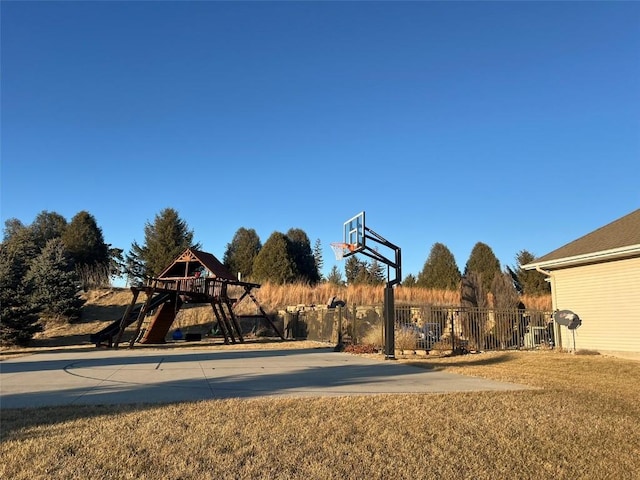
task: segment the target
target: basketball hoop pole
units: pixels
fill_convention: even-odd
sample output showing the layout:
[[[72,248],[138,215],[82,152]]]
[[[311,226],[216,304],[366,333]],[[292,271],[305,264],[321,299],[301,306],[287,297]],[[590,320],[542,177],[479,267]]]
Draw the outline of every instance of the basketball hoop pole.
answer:
[[[371,240],[388,248],[394,251],[395,257],[393,261],[387,258],[375,250],[369,247],[365,241],[365,246],[359,250],[344,255],[345,257],[354,253],[360,253],[368,257],[385,264],[389,267],[394,269],[395,273],[393,280],[387,273],[387,282],[384,291],[384,316],[385,324],[384,328],[385,336],[385,360],[395,360],[395,312],[394,291],[393,287],[401,282],[401,249],[396,245],[390,242],[369,228],[364,225],[364,236],[365,240]]]
[[[396,271],[392,280],[388,272],[387,276],[387,282],[384,291],[385,349],[385,360],[395,360],[395,314],[394,285],[399,284],[401,280],[401,249],[378,234],[369,228],[365,226],[365,238],[378,243],[393,250],[395,255],[394,261],[385,257],[375,250],[366,247],[360,252],[367,256],[383,263]]]

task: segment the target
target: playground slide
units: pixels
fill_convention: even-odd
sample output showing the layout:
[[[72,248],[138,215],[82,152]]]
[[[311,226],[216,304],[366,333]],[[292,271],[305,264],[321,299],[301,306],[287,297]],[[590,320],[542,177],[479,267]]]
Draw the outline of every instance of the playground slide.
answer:
[[[160,344],[165,343],[165,338],[171,326],[175,319],[177,312],[176,306],[172,303],[168,302],[160,306],[157,310],[153,318],[149,324],[143,336],[140,340],[140,343],[145,344]]]
[[[113,340],[113,339],[118,333],[120,329],[121,319],[118,319],[103,329],[96,333],[90,335],[90,342],[96,344],[96,346],[104,342],[108,342],[110,346]],[[149,310],[153,310],[167,301],[170,297],[170,293],[163,293],[158,295],[152,299],[149,305]],[[141,305],[133,309],[125,320],[125,328],[132,324],[138,317],[138,316],[142,307]]]

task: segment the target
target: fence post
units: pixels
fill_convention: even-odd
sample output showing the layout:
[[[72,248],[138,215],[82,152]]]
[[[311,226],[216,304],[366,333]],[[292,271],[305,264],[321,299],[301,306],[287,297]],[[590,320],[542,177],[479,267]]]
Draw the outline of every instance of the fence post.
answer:
[[[354,345],[358,344],[357,333],[357,324],[356,307],[354,304],[352,307],[352,344]]]
[[[338,329],[337,342],[336,349],[342,349],[343,345],[343,341],[342,324],[343,317],[342,313],[343,307],[339,306],[337,307],[338,313]]]
[[[451,323],[451,341],[452,353],[455,352],[455,334],[454,325],[455,321],[454,318],[455,312],[454,310],[450,310],[451,314],[450,313]]]

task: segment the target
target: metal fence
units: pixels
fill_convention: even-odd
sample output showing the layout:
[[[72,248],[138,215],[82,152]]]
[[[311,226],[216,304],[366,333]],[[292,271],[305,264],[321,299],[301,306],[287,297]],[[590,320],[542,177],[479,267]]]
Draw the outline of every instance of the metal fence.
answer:
[[[429,351],[467,351],[550,348],[554,347],[554,326],[552,312],[526,309],[506,309],[423,305],[419,306],[395,306],[395,350],[406,351],[424,350]],[[383,306],[350,306],[342,308],[300,308],[284,313],[285,334],[289,338],[306,338],[311,340],[357,344],[370,344],[380,348],[384,345]]]

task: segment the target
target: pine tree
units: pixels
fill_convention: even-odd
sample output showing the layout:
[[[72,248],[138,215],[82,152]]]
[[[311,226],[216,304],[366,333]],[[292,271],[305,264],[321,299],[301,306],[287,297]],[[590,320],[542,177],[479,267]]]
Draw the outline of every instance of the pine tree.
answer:
[[[253,267],[253,276],[256,281],[260,282],[269,281],[275,284],[284,284],[294,282],[297,278],[296,266],[292,257],[288,238],[283,234],[279,232],[274,232],[268,239],[255,259]]]
[[[316,271],[319,277],[319,281],[323,280],[322,270],[324,265],[322,249],[321,241],[318,237],[314,244],[313,250],[313,254]]]
[[[354,254],[346,259],[345,266],[345,270],[346,282],[350,285],[360,284],[367,283],[368,277],[368,263],[359,259]]]
[[[3,232],[3,243],[8,241],[12,239],[18,233],[26,228],[26,227],[19,219],[15,218],[11,218],[6,220]]]
[[[12,219],[6,222],[5,237],[0,249],[0,345],[26,345],[32,339],[34,334],[42,330],[42,326],[39,322],[39,307],[32,302],[33,282],[27,280],[26,275],[30,264],[38,250],[32,231]]]
[[[89,213],[85,211],[81,211],[75,215],[67,226],[61,238],[67,251],[75,266],[104,266],[109,264],[109,251],[108,246],[104,241],[103,234],[94,217]]]
[[[18,219],[10,219],[5,222],[5,236],[2,245],[2,250],[11,255],[17,255],[19,263],[23,268],[20,274],[25,275],[29,264],[39,253],[40,249],[38,246],[38,242],[31,228],[23,225]]]
[[[120,248],[112,247],[109,243],[109,273],[110,277],[119,277],[126,273],[125,267],[124,250]]]
[[[418,276],[417,283],[420,287],[455,291],[459,288],[461,275],[453,255],[447,247],[441,243],[435,243],[432,247],[429,255],[421,271]]]
[[[231,242],[227,246],[223,258],[223,262],[233,274],[240,274],[240,278],[245,279],[251,279],[253,264],[262,247],[260,239],[258,235],[254,229],[248,229],[241,227],[236,232]]]
[[[187,223],[179,217],[178,212],[171,208],[166,208],[156,215],[153,224],[147,222],[144,229],[145,235],[145,243],[141,245],[134,241],[129,252],[126,257],[127,275],[132,282],[136,282],[145,277],[154,277],[161,273],[178,255],[188,248],[200,249],[200,244],[193,244],[193,231],[189,229]]]
[[[291,256],[295,264],[295,269],[297,273],[297,281],[314,285],[319,282],[320,277],[312,251],[309,238],[302,229],[292,228],[287,231],[286,236],[289,242],[289,247]]]
[[[49,240],[38,257],[33,260],[25,279],[34,285],[32,297],[32,302],[40,307],[44,315],[57,319],[65,319],[69,321],[77,320],[80,316],[80,308],[83,302],[77,295],[78,285],[79,280],[62,240],[58,237]]]
[[[402,282],[402,286],[404,287],[411,288],[417,286],[417,282],[416,277],[412,274],[408,274],[404,279]]]
[[[366,283],[373,285],[379,285],[385,283],[385,265],[380,263],[377,259],[373,259],[366,270],[367,275]]]
[[[490,247],[482,242],[478,242],[473,248],[469,258],[465,267],[464,275],[467,276],[469,273],[474,272],[479,275],[482,286],[485,292],[490,290],[491,284],[496,274],[501,274],[501,270],[500,263]]]
[[[344,282],[343,277],[337,265],[333,265],[332,269],[327,277],[327,282],[333,285],[340,286],[344,285]]]
[[[517,266],[513,268],[507,266],[507,270],[515,283],[516,288],[523,294],[530,295],[544,295],[549,294],[551,290],[550,283],[546,281],[546,276],[538,271],[532,270],[524,270],[522,266],[535,261],[535,256],[526,250],[521,250],[516,256]]]
[[[56,238],[61,238],[64,234],[68,225],[66,219],[61,215],[55,212],[48,212],[47,210],[40,212],[30,226],[32,230],[38,246],[42,250],[49,240]]]
[[[109,254],[109,247],[104,241],[102,231],[98,226],[94,217],[86,211],[81,211],[72,218],[61,237],[73,265],[85,291],[90,287],[105,285],[109,284],[110,277],[109,272],[110,259]]]

